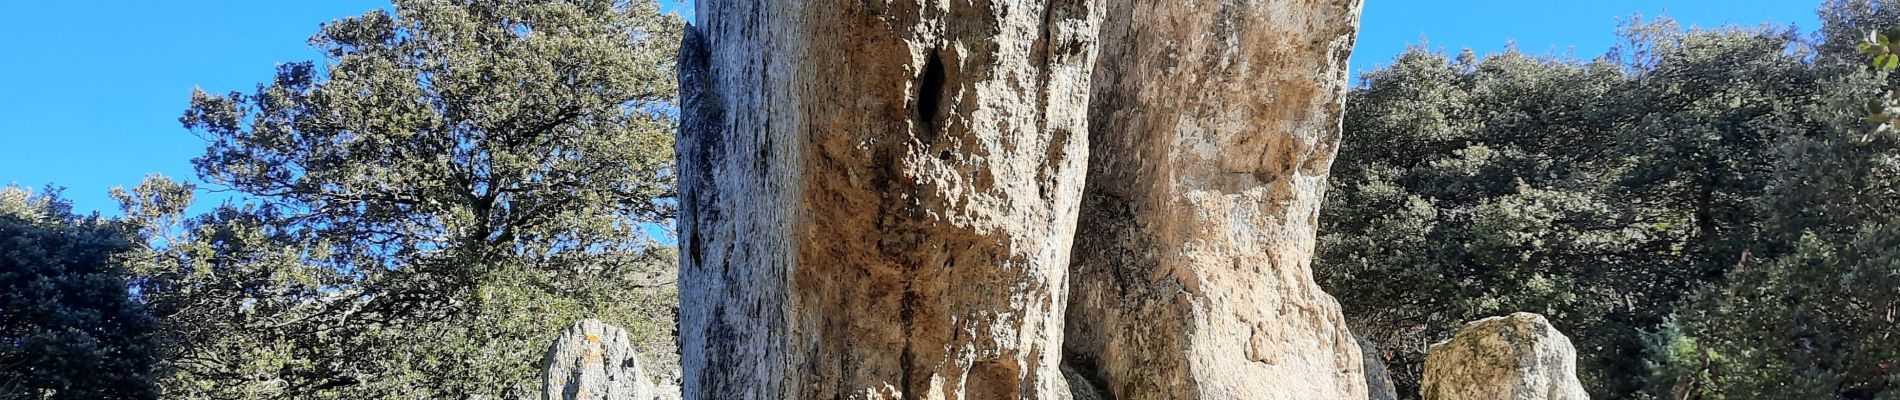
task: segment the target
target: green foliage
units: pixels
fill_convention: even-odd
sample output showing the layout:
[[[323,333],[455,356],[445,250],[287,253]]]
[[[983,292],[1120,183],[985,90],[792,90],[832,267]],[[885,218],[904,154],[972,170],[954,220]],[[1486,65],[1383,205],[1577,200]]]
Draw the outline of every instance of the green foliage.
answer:
[[[1900,68],[1900,27],[1883,32],[1870,32],[1866,42],[1859,46],[1860,52],[1873,60],[1870,65],[1882,78]],[[1871,126],[1869,136],[1864,140],[1872,140],[1872,135],[1891,129],[1893,124],[1900,114],[1900,90],[1887,90],[1884,94],[1868,102],[1866,124]]]
[[[1900,52],[1894,49],[1900,49],[1900,40],[1888,39],[1892,35],[1900,35],[1900,30],[1895,30],[1885,33],[1874,33],[1867,43],[1861,45],[1861,51],[1873,58],[1872,67],[1877,70],[1890,71],[1900,68]]]
[[[1816,66],[1830,69],[1857,70],[1867,65],[1872,59],[1857,51],[1869,41],[1870,34],[1895,29],[1894,21],[1900,21],[1900,0],[1825,0],[1817,13],[1821,21],[1818,46],[1820,55]]]
[[[1866,224],[1861,232],[1843,237],[1807,236],[1793,253],[1744,271],[1709,310],[1695,315],[1701,319],[1697,327],[1711,348],[1732,352],[1734,360],[1725,364],[1711,392],[1745,394],[1750,398],[1793,398],[1892,399],[1900,379],[1894,364],[1900,357],[1900,349],[1893,345],[1900,328],[1892,315],[1900,305],[1900,275],[1894,272],[1900,261],[1900,229],[1890,222]]]
[[[1788,28],[1684,30],[1670,22],[1635,20],[1622,31],[1629,42],[1596,62],[1531,57],[1512,51],[1479,59],[1468,54],[1454,59],[1417,49],[1399,57],[1392,66],[1365,74],[1364,85],[1349,94],[1344,143],[1332,183],[1332,200],[1322,211],[1321,249],[1315,264],[1323,284],[1339,294],[1354,330],[1399,353],[1391,365],[1402,393],[1411,394],[1426,345],[1448,337],[1465,321],[1517,311],[1546,313],[1579,347],[1581,377],[1594,396],[1605,398],[1759,398],[1738,382],[1765,382],[1799,364],[1759,362],[1752,377],[1737,366],[1774,352],[1730,339],[1771,330],[1770,325],[1742,325],[1704,309],[1723,302],[1738,265],[1796,251],[1803,227],[1828,226],[1845,233],[1865,221],[1893,220],[1876,212],[1829,213],[1847,204],[1894,205],[1900,202],[1858,183],[1853,190],[1825,190],[1808,184],[1885,171],[1874,161],[1842,165],[1843,159],[1801,154],[1817,138],[1842,138],[1836,112],[1819,112],[1853,96],[1833,94],[1846,72],[1819,63],[1837,55],[1815,52]],[[1865,330],[1828,327],[1841,337],[1872,338]],[[1849,397],[1845,392],[1816,390],[1774,393]],[[1879,361],[1878,352],[1858,352],[1842,357]],[[1840,220],[1816,221],[1805,214],[1839,215]],[[1749,330],[1716,332],[1717,327]]]
[[[1628,42],[1597,63],[1535,58],[1509,52],[1480,59],[1468,53],[1454,59],[1420,50],[1403,55],[1389,68],[1374,71],[1349,95],[1345,144],[1332,181],[1334,201],[1323,210],[1321,247],[1316,267],[1329,290],[1353,295],[1340,297],[1355,330],[1401,353],[1392,367],[1401,386],[1413,385],[1425,345],[1449,335],[1463,321],[1515,311],[1547,313],[1578,345],[1584,382],[1595,397],[1685,399],[1900,399],[1900,247],[1900,137],[1865,133],[1893,111],[1896,32],[1900,19],[1900,2],[1889,0],[1832,0],[1823,5],[1821,34],[1810,44],[1783,28],[1684,30],[1668,21],[1634,21],[1623,30]]]
[[[0,398],[123,399],[153,399],[158,393],[151,374],[157,360],[153,320],[127,290],[127,263],[134,247],[130,233],[111,221],[73,215],[69,204],[54,191],[39,196],[15,186],[0,188]]]
[[[1710,348],[1731,358],[1711,380],[1710,392],[1761,398],[1822,397],[1852,399],[1900,399],[1900,347],[1893,345],[1900,337],[1900,245],[1900,161],[1900,139],[1883,135],[1864,140],[1858,133],[1862,125],[1853,104],[1881,86],[1886,79],[1864,72],[1839,78],[1813,112],[1831,121],[1830,128],[1787,141],[1778,178],[1761,200],[1764,208],[1776,210],[1764,224],[1773,243],[1786,243],[1785,250],[1738,263],[1727,284],[1684,313],[1687,327]]]
[[[328,23],[310,42],[329,56],[325,63],[289,63],[253,93],[195,94],[181,122],[211,143],[194,163],[202,179],[243,193],[248,204],[227,204],[204,216],[184,217],[192,189],[159,177],[117,194],[131,220],[153,237],[140,286],[161,319],[167,345],[167,396],[185,398],[365,398],[514,397],[533,387],[538,362],[549,339],[578,318],[596,317],[625,326],[662,366],[672,358],[672,250],[648,237],[645,230],[673,219],[671,105],[676,89],[671,70],[682,22],[648,1],[455,2],[403,0],[394,7]]]
[[[1720,390],[1712,387],[1719,373],[1733,363],[1728,358],[1702,345],[1694,338],[1686,335],[1679,324],[1672,320],[1667,322],[1654,332],[1645,332],[1640,335],[1644,353],[1650,356],[1644,362],[1650,384],[1646,389],[1649,396],[1671,399],[1698,398],[1712,400],[1718,400],[1726,398]]]

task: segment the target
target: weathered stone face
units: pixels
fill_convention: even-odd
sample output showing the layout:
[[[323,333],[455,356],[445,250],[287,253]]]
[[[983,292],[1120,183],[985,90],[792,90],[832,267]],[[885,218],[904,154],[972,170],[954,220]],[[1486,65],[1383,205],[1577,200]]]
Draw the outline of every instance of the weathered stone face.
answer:
[[[1317,211],[1339,137],[1347,69],[1361,6],[1359,1],[1272,0],[1266,1],[1110,2],[1105,12],[1090,112],[1090,165],[1072,271],[1066,347],[1085,371],[1108,381],[1116,399],[1366,399],[1359,348],[1344,322],[1336,302],[1317,287],[1311,273]]]
[[[655,386],[646,374],[625,330],[590,318],[576,323],[551,345],[543,363],[542,400],[649,400],[655,397]]]
[[[1569,340],[1540,315],[1528,313],[1517,313],[1504,317],[1494,317],[1468,323],[1450,340],[1432,346],[1428,349],[1422,384],[1423,397],[1428,400],[1583,400],[1589,398],[1576,376],[1576,353]]]
[[[1198,3],[995,0],[976,2],[703,1],[682,50],[680,163],[681,329],[686,399],[1061,399],[1072,395],[1060,368],[1066,323],[1078,379],[1112,399],[1365,398],[1359,354],[1334,302],[1315,287],[1309,269],[1320,192],[1338,137],[1345,67],[1359,11],[1359,1],[1230,1]],[[1076,217],[1084,212],[1092,222],[1078,239]],[[1072,268],[1071,242],[1088,243]],[[1082,289],[1070,298],[1071,267]]]
[[[679,147],[681,177],[682,319],[684,390],[689,399],[971,399],[1050,398],[1068,391],[1058,367],[1067,268],[1086,155],[1085,112],[1097,17],[1087,1],[998,0],[979,2],[702,1],[682,59],[683,117]]]

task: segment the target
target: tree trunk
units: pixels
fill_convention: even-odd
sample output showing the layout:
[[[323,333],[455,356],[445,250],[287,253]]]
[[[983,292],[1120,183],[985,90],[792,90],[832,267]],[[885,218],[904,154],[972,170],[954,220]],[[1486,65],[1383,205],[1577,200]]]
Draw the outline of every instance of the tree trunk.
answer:
[[[1098,8],[1086,1],[862,2],[703,0],[696,5],[700,25],[690,28],[681,59],[682,121],[680,141],[681,328],[685,394],[688,399],[990,399],[1066,397],[1067,387],[1058,369],[1067,268],[1086,156],[1085,120]]]
[[[1355,39],[1361,3],[1357,0],[1230,0],[1194,2],[1111,1],[1105,11],[1090,110],[1090,163],[1072,275],[1066,346],[1079,371],[1106,385],[1116,399],[1366,399],[1367,395],[1359,346],[1348,331],[1336,301],[1316,286],[1311,270],[1317,212],[1339,138],[1349,55]]]

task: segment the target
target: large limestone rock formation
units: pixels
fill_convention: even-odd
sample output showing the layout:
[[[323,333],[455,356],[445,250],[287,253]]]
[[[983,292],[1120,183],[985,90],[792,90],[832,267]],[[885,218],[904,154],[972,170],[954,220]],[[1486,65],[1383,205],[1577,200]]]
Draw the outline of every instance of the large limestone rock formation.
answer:
[[[1423,398],[1429,400],[1583,400],[1589,399],[1576,375],[1576,353],[1569,340],[1540,315],[1529,313],[1517,313],[1502,317],[1494,317],[1468,323],[1450,340],[1431,346],[1428,350],[1422,382]]]
[[[703,0],[695,6],[700,25],[690,28],[681,59],[682,123],[679,141],[683,387],[687,399],[998,399],[1063,397],[1069,391],[1059,367],[1066,275],[1086,156],[1085,113],[1097,20],[1095,6],[1084,0],[897,1],[885,2]]]
[[[1073,269],[1066,346],[1083,371],[1103,379],[1116,399],[1367,399],[1360,352],[1335,301],[1315,284],[1310,267],[1324,183],[1339,142],[1348,57],[1354,42],[1362,2],[1355,0],[1234,0],[1226,1],[1111,1],[1105,12],[1090,111],[1090,163]]]
[[[655,397],[655,387],[640,363],[637,352],[623,329],[598,320],[588,319],[576,323],[551,345],[543,362],[544,371],[541,400],[649,400]]]
[[[1367,396],[1359,352],[1333,300],[1315,286],[1310,271],[1316,211],[1338,137],[1346,64],[1359,12],[1358,0],[1237,0],[1174,2],[1033,0],[852,2],[705,0],[697,3],[698,26],[689,28],[681,59],[680,207],[683,384],[686,399],[1065,399],[1073,395],[1122,399],[1358,399]],[[1076,218],[1085,212],[1091,222],[1078,239]],[[1071,267],[1071,242],[1085,242]],[[1066,330],[1070,371],[1062,373]]]

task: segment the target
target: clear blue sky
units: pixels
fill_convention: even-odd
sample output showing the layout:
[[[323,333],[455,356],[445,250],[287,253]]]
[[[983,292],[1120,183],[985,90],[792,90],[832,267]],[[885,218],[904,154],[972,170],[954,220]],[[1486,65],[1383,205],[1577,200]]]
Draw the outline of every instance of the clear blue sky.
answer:
[[[114,185],[132,186],[151,172],[196,181],[188,161],[203,150],[203,143],[176,122],[194,85],[215,92],[248,89],[270,77],[276,63],[318,58],[304,43],[320,23],[387,5],[378,0],[273,1],[30,1],[9,1],[0,17],[0,184],[16,183],[37,188],[48,183],[64,186],[78,209],[118,214],[106,191]],[[1359,46],[1353,62],[1355,70],[1380,65],[1426,36],[1432,47],[1455,51],[1466,46],[1488,53],[1515,39],[1520,49],[1536,53],[1574,53],[1583,59],[1599,55],[1613,43],[1617,18],[1640,12],[1649,16],[1666,12],[1687,25],[1757,24],[1766,20],[1797,24],[1805,31],[1817,26],[1812,10],[1819,0],[1606,0],[1602,1],[1404,0],[1368,0]]]
[[[1617,42],[1615,32],[1620,21],[1638,13],[1650,17],[1668,15],[1686,27],[1695,26],[1710,28],[1726,25],[1756,26],[1766,22],[1797,25],[1804,34],[1818,29],[1818,20],[1814,12],[1821,0],[1595,0],[1591,1],[1519,0],[1366,0],[1360,36],[1352,63],[1356,72],[1385,64],[1401,52],[1427,38],[1429,47],[1453,53],[1468,47],[1482,54],[1499,51],[1513,40],[1521,51],[1533,54],[1572,55],[1586,60],[1601,55]]]

